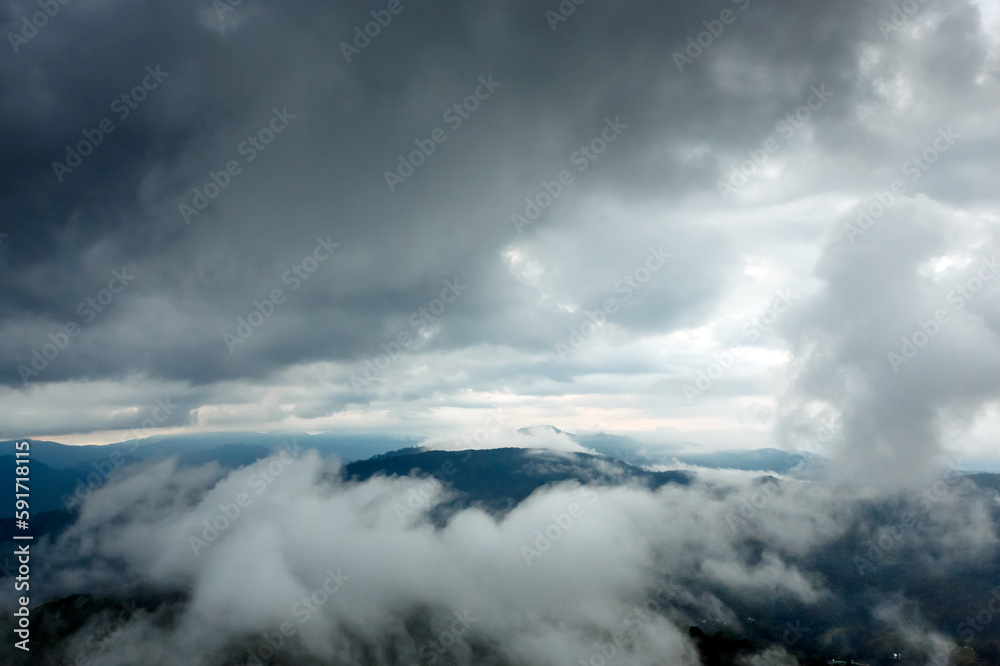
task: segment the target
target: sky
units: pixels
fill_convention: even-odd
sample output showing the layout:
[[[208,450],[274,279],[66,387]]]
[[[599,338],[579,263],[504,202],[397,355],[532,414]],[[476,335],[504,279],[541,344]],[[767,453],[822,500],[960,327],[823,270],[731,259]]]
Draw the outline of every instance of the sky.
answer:
[[[459,439],[501,409],[508,429],[548,424],[567,431],[626,434],[652,446],[727,449],[769,446],[823,453],[862,478],[923,476],[944,459],[992,463],[1000,425],[1000,225],[996,176],[1000,168],[1000,13],[990,0],[813,3],[752,0],[697,3],[375,2],[104,1],[67,3],[40,20],[35,2],[7,2],[0,14],[7,50],[0,60],[0,133],[0,437],[52,439],[71,444],[119,442],[145,422],[144,434],[258,431],[381,433]]]

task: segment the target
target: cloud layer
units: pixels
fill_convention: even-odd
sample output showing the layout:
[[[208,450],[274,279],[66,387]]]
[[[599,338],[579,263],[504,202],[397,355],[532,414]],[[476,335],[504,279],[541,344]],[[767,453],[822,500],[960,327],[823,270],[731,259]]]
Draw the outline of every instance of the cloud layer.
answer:
[[[298,455],[287,451],[228,474],[213,465],[180,469],[173,460],[123,471],[86,499],[76,523],[54,543],[42,544],[34,560],[39,600],[86,592],[134,600],[150,590],[183,594],[178,602],[134,611],[113,640],[88,642],[106,621],[79,630],[66,649],[110,665],[136,662],[210,664],[244,648],[254,650],[287,629],[278,651],[281,658],[374,663],[426,663],[431,651],[446,663],[481,663],[474,654],[496,655],[512,664],[575,664],[618,640],[617,663],[698,663],[687,627],[696,624],[743,632],[750,613],[762,618],[786,608],[809,624],[844,622],[844,608],[862,598],[872,617],[906,638],[911,650],[940,649],[954,639],[928,628],[913,600],[883,591],[870,572],[901,566],[917,577],[975,569],[998,557],[995,501],[955,481],[941,481],[918,496],[897,496],[898,510],[872,512],[885,498],[847,488],[706,471],[692,486],[666,485],[655,491],[629,486],[581,486],[574,482],[543,488],[499,518],[472,507],[457,512],[444,527],[435,527],[428,514],[451,495],[434,479],[375,477],[359,484],[339,481],[339,464],[311,451]],[[769,659],[794,646],[805,633],[775,637]],[[909,512],[918,518],[900,526],[893,517]],[[824,561],[825,553],[842,553],[840,562]]]

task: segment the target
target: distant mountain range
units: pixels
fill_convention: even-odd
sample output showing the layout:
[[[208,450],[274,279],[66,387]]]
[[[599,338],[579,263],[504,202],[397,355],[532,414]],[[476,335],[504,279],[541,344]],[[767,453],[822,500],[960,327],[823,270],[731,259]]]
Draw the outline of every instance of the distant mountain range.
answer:
[[[269,456],[283,445],[293,443],[305,450],[315,448],[323,457],[336,456],[347,464],[364,461],[363,465],[350,468],[363,476],[378,467],[389,473],[405,474],[400,468],[410,462],[389,460],[430,452],[418,439],[371,436],[310,435],[302,433],[212,433],[200,435],[162,436],[103,445],[70,446],[50,441],[32,440],[31,457],[33,468],[32,507],[35,513],[72,508],[67,501],[78,490],[89,485],[96,488],[104,482],[113,469],[137,463],[176,458],[183,467],[214,462],[227,469],[235,469]],[[638,470],[644,467],[675,467],[690,466],[714,469],[729,469],[786,475],[805,480],[822,481],[828,477],[829,460],[821,456],[769,448],[753,450],[732,450],[703,453],[680,452],[673,449],[657,450],[628,437],[603,433],[573,434],[548,425],[520,429],[521,434],[537,434],[542,431],[565,436],[585,449]],[[0,472],[13,479],[13,440],[0,442]],[[976,482],[990,486],[1000,475],[980,474],[975,477]],[[0,509],[0,516],[13,516],[13,508]]]
[[[70,446],[51,441],[31,440],[32,488],[32,511],[37,513],[71,508],[74,493],[87,486],[95,488],[102,484],[114,469],[141,462],[150,462],[175,457],[183,467],[215,462],[224,468],[233,469],[250,464],[270,455],[284,444],[294,442],[303,449],[316,449],[323,457],[334,455],[347,463],[363,460],[370,461],[358,469],[370,470],[379,465],[375,461],[426,452],[417,439],[368,436],[341,437],[328,435],[235,433],[216,433],[207,435],[157,437],[102,445]],[[646,447],[626,437],[604,434],[575,435],[564,433],[585,448],[634,467],[681,463],[712,468],[728,468],[784,474],[804,460],[803,456],[773,449],[722,452],[696,455],[670,455],[651,453]],[[13,440],[0,442],[0,471],[4,478],[13,478]],[[381,467],[398,472],[399,463],[385,463]],[[13,507],[9,506],[0,515],[13,517]],[[538,426],[556,433],[564,432],[550,426]]]
[[[32,469],[32,513],[73,508],[69,501],[77,491],[88,486],[95,488],[103,484],[113,470],[137,463],[176,458],[181,466],[192,466],[215,462],[224,468],[235,469],[269,456],[284,444],[295,443],[303,449],[315,449],[325,456],[335,455],[345,461],[361,459],[391,448],[415,445],[419,440],[371,436],[338,437],[325,435],[237,433],[214,433],[205,435],[158,437],[101,445],[70,446],[51,441],[31,440],[30,457]],[[0,472],[5,480],[14,478],[14,440],[0,442]],[[2,516],[13,516],[13,503],[0,510]]]

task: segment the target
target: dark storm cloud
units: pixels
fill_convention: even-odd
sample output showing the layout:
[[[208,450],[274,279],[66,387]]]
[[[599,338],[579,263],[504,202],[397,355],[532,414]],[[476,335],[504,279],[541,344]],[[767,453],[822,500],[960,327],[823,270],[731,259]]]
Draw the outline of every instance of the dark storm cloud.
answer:
[[[516,236],[508,218],[564,167],[576,149],[600,134],[606,117],[619,117],[630,127],[527,234],[575,229],[582,201],[620,197],[648,199],[712,184],[712,169],[693,170],[670,155],[690,137],[740,152],[785,108],[801,102],[812,84],[829,81],[844,98],[858,40],[871,36],[874,24],[860,2],[848,13],[789,3],[750,3],[707,51],[679,74],[670,55],[730,3],[704,6],[583,7],[552,32],[541,6],[527,3],[478,8],[461,5],[409,5],[348,64],[338,45],[370,17],[366,9],[315,4],[295,9],[244,3],[218,21],[211,3],[146,3],[66,6],[34,39],[4,60],[5,140],[3,218],[14,223],[4,266],[6,382],[21,385],[17,370],[58,326],[77,319],[76,305],[96,293],[109,270],[130,264],[143,276],[32,382],[143,373],[198,382],[241,376],[261,377],[294,361],[357,358],[433,295],[443,279],[457,276],[471,284],[467,295],[435,344],[460,346],[488,339],[531,349],[547,348],[567,318],[533,312],[531,293],[504,276],[499,253]],[[343,251],[287,301],[236,357],[230,357],[220,338],[275,288],[289,289],[280,277],[328,233]],[[713,295],[719,257],[691,246],[686,275],[706,286],[643,311],[653,325],[668,324]],[[383,174],[440,126],[449,136],[412,176],[390,193]],[[107,116],[115,130],[60,183],[51,166]],[[178,209],[234,158],[243,166],[220,195],[186,225]],[[237,150],[243,140],[267,126],[275,106],[296,117],[250,164]],[[490,76],[501,85],[457,129],[443,121],[444,111],[476,90],[479,76]],[[623,258],[682,233],[691,244],[710,242],[691,222],[620,241]],[[170,73],[124,120],[110,110],[110,103],[142,82],[148,65]],[[758,73],[750,85],[721,70],[753,52]],[[614,281],[582,287],[594,299]],[[545,248],[562,265],[568,248]],[[20,7],[10,6],[8,29],[16,25]],[[603,271],[631,270],[602,261]],[[626,313],[620,323],[645,328]],[[584,256],[596,250],[578,237]]]

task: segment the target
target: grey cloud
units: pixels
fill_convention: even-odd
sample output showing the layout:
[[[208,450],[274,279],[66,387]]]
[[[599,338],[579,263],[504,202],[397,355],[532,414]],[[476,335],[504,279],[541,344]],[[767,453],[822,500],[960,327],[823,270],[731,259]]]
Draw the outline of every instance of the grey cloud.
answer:
[[[459,274],[478,286],[467,307],[489,311],[512,286],[494,270],[499,250],[512,238],[506,220],[539,181],[566,167],[569,154],[599,131],[603,117],[620,115],[631,128],[583,175],[573,196],[601,192],[614,197],[656,197],[686,169],[642,159],[643,145],[667,147],[689,136],[750,147],[762,129],[813,85],[831,78],[821,70],[852,69],[853,39],[826,39],[805,49],[818,9],[754,4],[683,77],[672,68],[670,56],[712,11],[646,7],[631,15],[600,6],[581,9],[563,29],[551,34],[538,6],[524,4],[476,12],[465,7],[409,7],[349,65],[334,46],[363,16],[315,6],[306,14],[248,4],[237,9],[251,18],[224,36],[198,25],[205,3],[184,3],[167,9],[148,2],[125,10],[106,4],[87,13],[70,10],[5,70],[13,86],[38,93],[19,97],[10,131],[36,155],[28,192],[45,192],[57,208],[41,215],[30,194],[8,197],[8,212],[45,221],[19,240],[9,304],[55,324],[86,291],[88,282],[26,281],[24,268],[48,266],[95,274],[126,260],[143,264],[145,277],[115,316],[134,325],[130,336],[108,321],[82,335],[116,339],[120,355],[113,361],[103,352],[84,353],[89,372],[105,376],[144,371],[198,382],[237,376],[262,376],[289,361],[353,357],[364,352],[365,331],[399,320],[445,275]],[[262,334],[273,340],[251,358],[227,364],[212,335],[276,285],[276,279],[319,232],[332,233],[350,257],[331,265],[283,312],[283,323]],[[45,173],[66,144],[106,113],[106,102],[134,83],[147,64],[162,63],[171,76],[61,186]],[[806,52],[794,85],[737,91],[726,89],[719,68],[779,27],[792,39],[785,47]],[[442,123],[441,112],[474,88],[477,76],[492,73],[503,84],[393,197],[385,190],[381,172],[395,165],[397,156]],[[273,105],[299,116],[191,225],[179,224],[175,208],[234,156],[241,141],[264,125]],[[109,47],[74,60],[71,70],[55,70],[51,54],[76,43],[70,27],[110,37]],[[24,131],[39,96],[59,99],[44,136]],[[444,345],[461,345],[483,339],[485,331],[453,322]],[[11,342],[20,359],[47,334],[42,323]],[[39,382],[80,376],[83,362],[62,361]],[[838,22],[827,16],[819,24],[845,35],[869,16],[860,14]],[[515,322],[533,316],[520,298],[495,317]],[[514,50],[486,32],[483,13],[506,35],[522,34]],[[165,292],[172,296],[160,322],[145,310]],[[52,74],[42,87],[28,79],[23,61]],[[675,304],[679,316],[712,295],[709,290]],[[602,29],[608,21],[629,27],[629,39],[613,39]],[[156,20],[156,39],[142,39],[140,27]],[[739,97],[772,100],[772,107],[739,104]],[[784,53],[763,51],[761,67],[774,64]],[[569,225],[564,212],[539,225]],[[640,236],[633,247],[641,248],[660,239]],[[65,238],[63,254],[53,253],[53,240]],[[111,26],[128,21],[129,31],[111,33]],[[282,50],[256,46],[264,36]],[[706,278],[714,261],[701,257]],[[159,353],[141,341],[156,338]],[[663,173],[653,180],[635,170]]]
[[[986,294],[970,303],[953,291],[981,266],[981,256],[992,257],[992,245],[979,234],[972,246],[955,231],[950,212],[925,198],[897,200],[864,234],[849,241],[844,234],[830,244],[818,270],[826,284],[800,312],[791,314],[784,327],[801,356],[801,365],[786,399],[782,436],[792,440],[796,422],[809,421],[800,407],[807,401],[820,401],[840,412],[842,445],[838,450],[841,473],[866,482],[914,484],[926,483],[945,454],[941,438],[942,421],[947,418],[970,419],[978,406],[996,397],[998,389],[995,339],[988,319],[974,311],[992,312],[995,301]],[[956,254],[972,258],[970,265],[938,275],[926,275],[926,267],[939,257]],[[850,224],[859,213],[856,209],[843,221]]]

